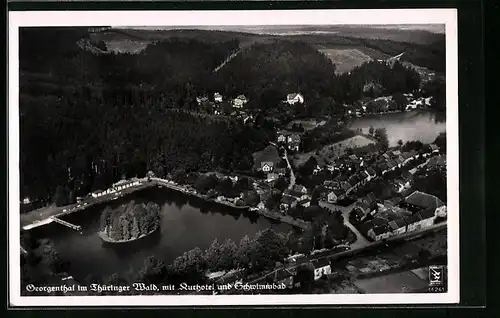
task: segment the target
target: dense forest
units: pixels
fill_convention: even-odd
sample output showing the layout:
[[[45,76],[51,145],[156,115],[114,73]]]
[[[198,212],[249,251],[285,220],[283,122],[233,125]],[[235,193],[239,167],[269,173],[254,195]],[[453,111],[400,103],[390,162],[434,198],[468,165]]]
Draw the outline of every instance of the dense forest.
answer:
[[[101,222],[100,226],[102,235],[108,239],[114,241],[124,241],[133,240],[149,234],[156,230],[160,225],[161,216],[160,215],[160,208],[157,204],[150,202],[146,204],[145,203],[137,204],[132,200],[129,204],[120,207],[116,209],[112,209],[108,207],[104,209],[101,215]]]
[[[143,176],[149,170],[162,177],[174,170],[182,169],[187,172],[216,170],[249,171],[252,165],[252,153],[262,149],[268,141],[274,139],[274,127],[261,116],[256,118],[256,125],[247,125],[238,119],[199,115],[196,96],[220,91],[227,99],[243,93],[251,100],[245,107],[275,110],[285,106],[281,103],[287,93],[299,91],[306,95],[307,116],[335,115],[343,112],[342,103],[352,103],[365,96],[413,91],[419,84],[418,74],[398,63],[392,68],[384,63],[373,62],[363,65],[347,75],[335,76],[335,66],[322,54],[308,44],[302,42],[282,41],[255,44],[245,49],[215,74],[214,69],[240,46],[237,39],[212,42],[174,37],[152,43],[138,54],[108,53],[105,42],[93,40],[85,28],[25,28],[20,31],[20,99],[21,195],[48,202],[54,200],[56,189],[71,198],[104,188],[123,177]],[[99,48],[95,50],[81,49],[82,41],[88,45]],[[443,91],[442,87],[429,87],[430,92]],[[365,87],[377,87],[380,91],[369,89]]]

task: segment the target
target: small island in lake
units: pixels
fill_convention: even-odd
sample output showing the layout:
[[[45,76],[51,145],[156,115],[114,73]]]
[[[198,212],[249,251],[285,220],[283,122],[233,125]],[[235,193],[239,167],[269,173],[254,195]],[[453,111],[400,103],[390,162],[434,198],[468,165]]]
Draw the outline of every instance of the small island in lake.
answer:
[[[136,204],[133,200],[129,203],[121,206],[115,209],[111,209],[110,207],[106,207],[102,213],[99,235],[104,242],[111,243],[122,243],[134,241],[141,239],[157,231],[160,227],[160,208],[158,204],[150,202],[146,204],[144,203]]]

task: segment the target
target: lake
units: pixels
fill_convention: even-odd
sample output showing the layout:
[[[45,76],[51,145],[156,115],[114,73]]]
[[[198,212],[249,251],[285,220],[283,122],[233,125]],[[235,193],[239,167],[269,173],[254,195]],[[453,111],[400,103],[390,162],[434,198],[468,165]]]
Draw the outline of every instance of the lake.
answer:
[[[205,202],[200,199],[167,189],[152,188],[144,190],[100,206],[92,207],[84,211],[68,216],[64,220],[83,226],[82,234],[56,223],[34,230],[36,235],[40,237],[46,237],[52,240],[61,257],[71,262],[70,275],[81,281],[89,274],[104,276],[108,276],[116,272],[127,271],[130,267],[139,269],[147,257],[154,255],[168,264],[172,263],[175,258],[184,252],[199,246],[203,250],[210,246],[215,237],[221,242],[227,239],[231,239],[238,245],[241,238],[245,235],[252,236],[259,231],[267,228],[271,228],[278,232],[287,232],[293,229],[290,225],[284,224],[256,215],[252,212],[238,210],[212,203]],[[162,209],[162,219],[161,230],[158,234],[146,238],[142,241],[118,246],[105,246],[97,234],[100,224],[100,214],[107,205],[113,207],[130,202],[132,199],[137,202],[152,201],[160,205]]]
[[[443,114],[438,114],[432,111],[426,110],[415,110],[417,111],[384,114],[352,119],[351,129],[362,129],[363,133],[368,133],[370,127],[376,128],[386,128],[390,146],[396,146],[400,138],[403,142],[419,140],[424,143],[432,143],[440,133],[446,131],[446,122]]]

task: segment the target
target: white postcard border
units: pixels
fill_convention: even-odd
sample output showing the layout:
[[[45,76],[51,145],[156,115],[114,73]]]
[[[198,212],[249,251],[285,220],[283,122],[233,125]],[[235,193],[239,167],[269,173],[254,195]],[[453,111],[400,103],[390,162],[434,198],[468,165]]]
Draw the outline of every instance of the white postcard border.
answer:
[[[9,12],[8,76],[9,90],[8,129],[9,227],[8,235],[9,249],[9,301],[11,306],[41,307],[62,306],[74,307],[89,306],[203,306],[238,305],[330,305],[417,304],[450,304],[459,302],[459,199],[458,103],[458,58],[457,9],[410,9],[358,10],[349,10],[211,11],[43,11]],[[446,120],[447,146],[448,246],[448,293],[400,294],[366,294],[340,295],[336,294],[304,295],[219,295],[203,296],[199,295],[185,296],[172,295],[152,296],[20,296],[20,238],[18,234],[20,230],[19,201],[20,196],[19,167],[19,65],[18,28],[29,26],[37,27],[48,26],[191,26],[196,25],[205,26],[296,25],[328,25],[332,24],[373,25],[408,24],[445,24],[446,36],[446,87],[447,109]]]

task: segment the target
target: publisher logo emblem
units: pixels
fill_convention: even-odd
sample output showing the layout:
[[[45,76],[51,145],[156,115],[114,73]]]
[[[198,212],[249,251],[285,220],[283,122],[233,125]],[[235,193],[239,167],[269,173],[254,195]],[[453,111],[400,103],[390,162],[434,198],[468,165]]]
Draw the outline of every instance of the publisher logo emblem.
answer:
[[[444,266],[440,265],[432,265],[430,266],[429,267],[429,285],[432,286],[439,286],[443,285],[444,279]]]

